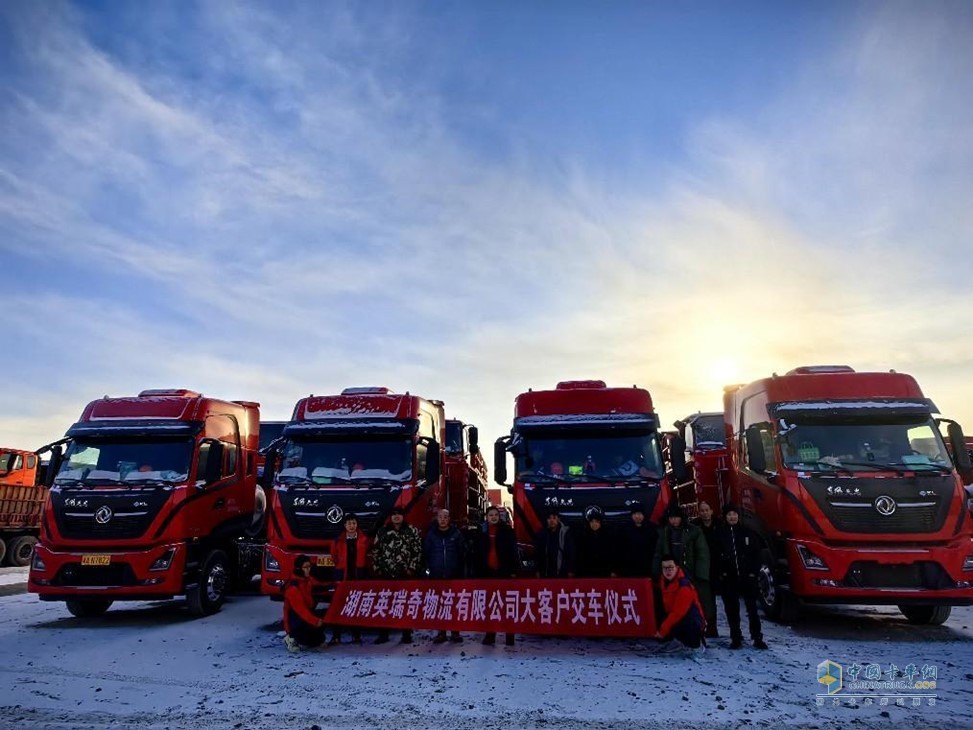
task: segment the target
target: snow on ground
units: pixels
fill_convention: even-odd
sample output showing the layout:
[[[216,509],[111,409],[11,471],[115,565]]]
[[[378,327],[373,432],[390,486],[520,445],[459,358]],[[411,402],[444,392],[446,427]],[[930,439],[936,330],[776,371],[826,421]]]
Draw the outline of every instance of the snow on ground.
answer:
[[[514,647],[480,645],[479,636],[467,635],[464,644],[432,646],[430,633],[418,633],[416,646],[345,645],[290,655],[278,638],[281,605],[259,596],[236,596],[215,616],[192,620],[180,602],[116,604],[102,619],[72,618],[61,603],[41,603],[35,595],[21,594],[0,598],[0,640],[4,649],[0,727],[89,728],[396,728],[570,728],[853,727],[969,728],[973,720],[973,608],[958,608],[943,627],[913,627],[892,608],[814,609],[799,627],[764,626],[770,651],[729,651],[727,638],[715,640],[699,665],[687,658],[654,654],[654,641],[525,638]],[[825,659],[844,664],[938,665],[936,706],[816,706],[814,697],[824,689],[817,681],[816,666]]]

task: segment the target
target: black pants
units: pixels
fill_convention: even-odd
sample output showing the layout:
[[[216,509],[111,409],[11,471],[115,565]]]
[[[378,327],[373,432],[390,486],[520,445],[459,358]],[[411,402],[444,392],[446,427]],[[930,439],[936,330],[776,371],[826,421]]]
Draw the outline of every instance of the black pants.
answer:
[[[725,611],[731,634],[731,639],[742,639],[740,605],[740,599],[743,598],[748,616],[750,637],[753,641],[762,640],[762,631],[757,604],[757,589],[755,579],[746,579],[730,578],[722,583],[721,593]]]
[[[319,646],[324,642],[325,636],[325,629],[322,627],[316,627],[308,624],[298,617],[296,613],[291,612],[289,618],[290,636],[300,644],[307,647],[315,647]]]

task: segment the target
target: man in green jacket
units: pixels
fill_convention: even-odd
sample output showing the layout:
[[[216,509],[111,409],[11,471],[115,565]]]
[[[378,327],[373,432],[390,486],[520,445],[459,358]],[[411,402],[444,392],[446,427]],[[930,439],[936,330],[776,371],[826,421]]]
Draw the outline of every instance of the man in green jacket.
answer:
[[[699,527],[688,523],[684,512],[679,505],[671,503],[666,512],[666,524],[660,529],[653,562],[653,577],[658,578],[661,573],[661,564],[663,556],[671,556],[690,579],[697,590],[702,604],[705,606],[712,595],[710,581],[710,554],[706,539]]]

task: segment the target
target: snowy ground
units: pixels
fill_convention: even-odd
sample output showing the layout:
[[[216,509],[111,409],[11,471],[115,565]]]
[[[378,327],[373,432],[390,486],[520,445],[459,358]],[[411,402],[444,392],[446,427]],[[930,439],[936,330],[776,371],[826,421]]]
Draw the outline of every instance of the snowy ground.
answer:
[[[653,642],[526,638],[513,647],[484,647],[470,634],[462,645],[432,646],[429,634],[420,634],[414,647],[349,645],[289,655],[278,637],[281,604],[254,595],[235,598],[217,615],[193,621],[179,602],[118,604],[102,619],[72,619],[62,604],[41,603],[34,595],[20,594],[0,597],[0,640],[4,649],[0,727],[91,728],[291,728],[536,727],[540,728],[883,727],[973,728],[973,608],[958,608],[944,627],[911,627],[892,609],[816,609],[796,628],[765,625],[770,651],[727,650],[728,639],[715,640],[700,665],[685,658],[653,654]],[[938,665],[936,706],[816,706],[816,665],[826,658],[844,664]]]

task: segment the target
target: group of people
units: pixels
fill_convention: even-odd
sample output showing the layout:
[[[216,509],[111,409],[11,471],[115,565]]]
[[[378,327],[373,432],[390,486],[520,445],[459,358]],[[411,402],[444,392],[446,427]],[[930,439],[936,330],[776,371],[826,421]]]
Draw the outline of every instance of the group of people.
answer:
[[[548,509],[545,526],[535,541],[535,562],[539,577],[643,577],[652,579],[656,597],[656,615],[662,617],[658,635],[673,650],[685,647],[699,654],[704,650],[706,638],[718,638],[716,595],[721,595],[730,632],[731,649],[742,648],[740,600],[744,601],[748,616],[750,637],[755,649],[766,649],[757,606],[757,578],[761,565],[760,539],[754,532],[740,523],[740,511],[733,503],[723,506],[723,519],[718,519],[709,503],[699,504],[699,517],[690,523],[681,507],[673,503],[666,512],[664,523],[658,527],[647,520],[642,505],[635,504],[630,507],[631,521],[613,533],[607,529],[602,511],[592,507],[585,515],[586,524],[578,534],[562,522],[557,508]]]
[[[653,580],[657,616],[661,617],[657,635],[667,650],[687,649],[696,656],[705,650],[705,638],[718,637],[716,595],[721,594],[733,649],[742,647],[740,599],[744,601],[748,615],[750,637],[755,648],[766,649],[757,608],[757,575],[761,565],[760,540],[754,532],[740,523],[740,511],[733,503],[723,506],[723,520],[716,518],[710,504],[700,503],[698,518],[690,522],[679,505],[670,505],[662,525],[657,526],[647,519],[641,504],[630,506],[631,520],[619,530],[608,529],[601,509],[590,508],[580,531],[567,526],[556,508],[549,509],[534,544],[535,576],[543,578],[604,577],[641,577]],[[393,510],[388,523],[380,528],[373,540],[359,530],[356,515],[348,514],[333,550],[335,581],[372,577],[383,580],[485,578],[515,578],[520,571],[516,539],[512,528],[502,520],[497,507],[489,507],[482,527],[466,534],[451,522],[448,510],[440,510],[425,536],[406,522],[402,509]],[[315,589],[323,586],[311,576],[311,559],[300,555],[284,591],[285,644],[292,651],[325,643],[325,626],[322,616],[315,612]],[[433,643],[462,642],[459,632],[438,631]],[[342,639],[342,629],[335,626],[328,644],[339,644]],[[376,644],[390,641],[389,629],[379,629]],[[402,644],[413,643],[412,630],[402,630]],[[351,641],[361,643],[361,629],[351,628]],[[494,645],[497,634],[486,633],[483,644]],[[516,637],[508,632],[505,644],[513,645]]]
[[[470,536],[451,523],[449,510],[439,510],[435,520],[425,535],[405,521],[404,511],[398,507],[392,511],[388,524],[381,526],[373,540],[359,530],[357,516],[346,514],[343,532],[335,540],[333,552],[335,581],[371,578],[394,581],[418,578],[457,579],[466,577],[495,578],[517,576],[519,563],[515,536],[511,527],[500,519],[498,507],[488,507],[484,524]],[[315,612],[317,601],[315,592],[326,585],[311,576],[312,560],[303,554],[295,560],[294,574],[284,587],[284,641],[289,650],[298,651],[301,646],[314,647],[324,643],[326,629],[322,616]],[[462,642],[459,632],[439,631],[433,643]],[[335,645],[342,641],[342,628],[335,626],[328,644]],[[375,643],[380,644],[390,641],[390,630],[380,628]],[[414,636],[410,629],[404,629],[399,643],[411,644]],[[350,628],[351,639],[355,644],[362,641],[360,628]],[[491,645],[496,642],[496,633],[486,633],[483,644]],[[514,645],[514,634],[505,634],[506,645]]]

